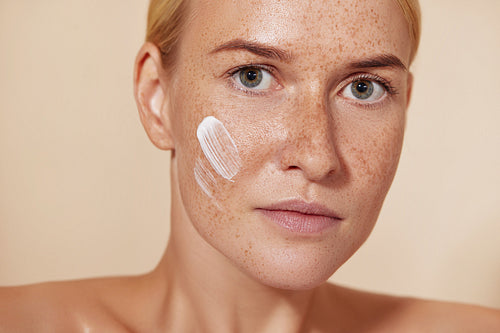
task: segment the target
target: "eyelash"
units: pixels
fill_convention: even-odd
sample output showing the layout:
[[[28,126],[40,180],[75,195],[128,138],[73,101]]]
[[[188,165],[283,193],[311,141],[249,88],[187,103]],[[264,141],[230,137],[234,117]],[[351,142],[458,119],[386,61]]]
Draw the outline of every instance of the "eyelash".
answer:
[[[275,80],[279,82],[276,78],[275,74],[276,70],[273,66],[262,64],[249,63],[247,64],[238,66],[230,70],[224,75],[229,81],[232,87],[247,94],[251,96],[263,96],[269,92],[255,90],[251,89],[247,89],[241,86],[237,85],[234,81],[233,76],[240,71],[245,69],[252,68],[257,68],[269,72]]]
[[[386,97],[392,97],[398,94],[397,89],[392,85],[391,81],[383,78],[375,74],[369,73],[357,73],[347,79],[342,83],[340,84],[341,88],[337,93],[340,97],[344,90],[351,84],[359,80],[366,80],[373,81],[379,84],[383,87],[385,91],[388,96]],[[352,102],[367,108],[374,107],[379,104],[383,100],[385,100],[385,97],[382,97],[382,99],[377,101],[371,102],[357,102],[353,100]]]
[[[249,68],[257,68],[269,72],[273,77],[276,80],[275,74],[276,70],[273,66],[262,64],[249,63],[247,64],[238,66],[230,70],[224,75],[229,81],[232,87],[250,96],[261,96],[266,94],[268,92],[250,89],[246,89],[234,82],[233,76],[240,71]],[[370,80],[382,85],[386,92],[391,97],[397,95],[398,93],[397,89],[392,85],[391,81],[383,78],[375,74],[367,73],[356,73],[341,84],[341,88],[338,93],[340,95],[347,86],[359,80]],[[356,103],[366,107],[370,107],[375,105],[380,102],[378,101],[370,103]]]
[[[388,94],[392,96],[398,94],[397,89],[392,85],[390,81],[379,76],[375,74],[363,73],[358,73],[348,79],[346,83],[341,90],[342,91],[349,84],[359,80],[369,80],[374,81],[382,85]]]

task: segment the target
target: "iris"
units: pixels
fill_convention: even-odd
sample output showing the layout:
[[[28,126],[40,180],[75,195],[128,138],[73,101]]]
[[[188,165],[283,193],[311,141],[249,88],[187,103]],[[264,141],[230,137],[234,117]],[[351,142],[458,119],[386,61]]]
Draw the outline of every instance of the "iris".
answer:
[[[256,87],[262,82],[263,78],[263,74],[261,69],[252,67],[250,67],[240,71],[239,75],[240,81],[245,87],[250,88],[254,88]]]
[[[354,82],[353,82],[351,86],[351,91],[353,95],[357,98],[362,99],[367,99],[372,96],[372,95],[374,91],[374,86],[372,82],[368,80],[358,80]]]

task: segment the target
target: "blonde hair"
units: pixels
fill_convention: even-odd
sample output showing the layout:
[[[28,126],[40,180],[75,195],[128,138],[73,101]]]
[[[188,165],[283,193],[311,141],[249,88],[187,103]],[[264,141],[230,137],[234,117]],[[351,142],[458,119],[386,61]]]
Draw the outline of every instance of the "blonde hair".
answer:
[[[421,34],[421,12],[418,0],[395,0],[403,12],[405,18],[408,24],[409,31],[411,43],[412,47],[410,57],[410,64],[414,59],[417,52],[420,40]]]
[[[161,51],[164,64],[169,66],[173,61],[174,56],[173,56],[185,18],[185,9],[187,1],[181,0],[151,0],[149,5],[146,36],[146,41],[151,42],[157,46]]]
[[[162,53],[164,62],[168,63],[173,61],[175,49],[178,41],[185,18],[186,0],[151,0],[149,7],[146,40],[153,43],[158,46]],[[408,24],[412,48],[410,58],[410,64],[416,55],[419,44],[421,32],[421,14],[418,0],[395,0],[401,9]]]

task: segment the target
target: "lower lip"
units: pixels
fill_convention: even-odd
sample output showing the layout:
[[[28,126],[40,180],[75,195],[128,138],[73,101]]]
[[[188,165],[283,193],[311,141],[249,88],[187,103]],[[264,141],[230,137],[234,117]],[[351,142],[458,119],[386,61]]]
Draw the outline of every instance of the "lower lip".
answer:
[[[295,233],[310,234],[317,234],[337,224],[340,220],[336,218],[322,215],[310,215],[294,211],[272,210],[261,209],[260,212],[276,224],[281,227]]]

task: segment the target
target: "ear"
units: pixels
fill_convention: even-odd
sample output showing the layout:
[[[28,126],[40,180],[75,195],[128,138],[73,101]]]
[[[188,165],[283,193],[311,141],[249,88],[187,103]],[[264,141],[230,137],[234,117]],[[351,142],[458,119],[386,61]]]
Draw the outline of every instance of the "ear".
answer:
[[[408,109],[410,102],[412,93],[414,77],[412,73],[410,71],[408,74],[407,83],[407,87],[406,96],[407,100],[406,107]]]
[[[155,146],[163,150],[173,150],[174,146],[168,109],[170,104],[167,97],[166,84],[162,84],[162,73],[164,73],[161,53],[158,47],[152,43],[146,42],[139,51],[135,61],[134,78],[134,94],[141,121],[146,131],[148,136]]]

